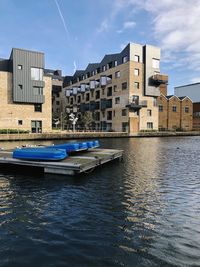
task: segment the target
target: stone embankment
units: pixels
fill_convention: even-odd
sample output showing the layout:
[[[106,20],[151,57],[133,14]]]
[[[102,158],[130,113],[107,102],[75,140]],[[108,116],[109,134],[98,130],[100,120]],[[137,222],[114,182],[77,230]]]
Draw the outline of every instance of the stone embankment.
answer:
[[[166,137],[187,136],[200,136],[200,131],[184,132],[141,132],[137,134],[130,134],[123,132],[74,132],[76,133],[63,131],[61,132],[42,133],[38,134],[0,134],[0,141],[8,141],[29,140],[48,140],[75,139],[106,138],[113,138],[132,137]]]

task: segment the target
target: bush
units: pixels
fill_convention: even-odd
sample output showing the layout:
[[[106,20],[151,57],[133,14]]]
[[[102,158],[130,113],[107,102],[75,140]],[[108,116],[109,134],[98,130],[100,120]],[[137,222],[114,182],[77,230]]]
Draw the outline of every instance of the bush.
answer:
[[[21,134],[26,133],[30,133],[30,131],[26,130],[11,129],[0,129],[0,134],[19,134],[17,133]]]

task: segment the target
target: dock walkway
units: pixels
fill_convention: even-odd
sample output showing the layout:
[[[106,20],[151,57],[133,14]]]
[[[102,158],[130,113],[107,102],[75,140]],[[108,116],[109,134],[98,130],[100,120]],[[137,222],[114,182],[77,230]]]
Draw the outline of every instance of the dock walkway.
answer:
[[[16,166],[14,165],[23,166],[29,166],[37,168],[43,168],[44,173],[59,174],[66,175],[74,175],[92,170],[92,169],[105,163],[113,160],[122,158],[123,150],[109,149],[102,149],[96,148],[98,149],[90,149],[87,151],[71,155],[65,159],[60,161],[46,161],[26,160],[16,159],[12,157],[13,150],[0,150],[0,165],[9,165]]]

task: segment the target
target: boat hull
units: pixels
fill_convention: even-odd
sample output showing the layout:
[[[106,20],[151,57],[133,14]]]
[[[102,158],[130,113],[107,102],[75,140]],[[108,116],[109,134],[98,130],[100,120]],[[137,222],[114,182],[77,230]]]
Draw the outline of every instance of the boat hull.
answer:
[[[57,161],[65,159],[68,156],[66,150],[64,149],[60,149],[52,148],[54,149],[48,148],[18,148],[13,151],[13,158],[27,160],[42,160],[53,161]]]

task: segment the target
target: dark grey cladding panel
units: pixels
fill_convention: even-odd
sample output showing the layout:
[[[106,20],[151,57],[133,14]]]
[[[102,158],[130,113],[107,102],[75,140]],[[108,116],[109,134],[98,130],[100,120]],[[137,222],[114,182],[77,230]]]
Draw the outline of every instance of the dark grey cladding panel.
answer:
[[[44,103],[44,95],[34,95],[34,91],[33,88],[34,86],[43,87],[45,86],[44,81],[36,81],[31,79],[31,67],[39,68],[44,69],[44,53],[30,51],[19,49],[13,49],[11,55],[12,62],[13,66],[13,101],[15,102],[28,103]],[[22,69],[18,69],[18,65],[22,65]],[[20,84],[22,87],[21,89],[19,86]]]
[[[6,72],[10,71],[10,60],[0,59],[0,71],[8,71]]]
[[[90,63],[89,65],[88,63],[87,69],[86,67],[85,73],[95,71],[93,70],[97,70],[95,69],[99,67],[99,63]]]
[[[88,73],[89,72],[90,74],[98,68],[100,68],[100,72],[102,72],[102,68],[111,62],[113,63],[112,67],[114,67],[114,61],[117,61],[117,65],[123,64],[123,57],[127,56],[128,62],[130,59],[130,44],[129,44],[119,53],[105,55],[101,62],[99,63],[90,63],[85,70],[77,70],[74,74],[73,76],[66,76],[64,80],[64,86],[68,86],[70,81],[72,81],[76,82],[77,81],[76,78],[79,77],[80,77]]]

